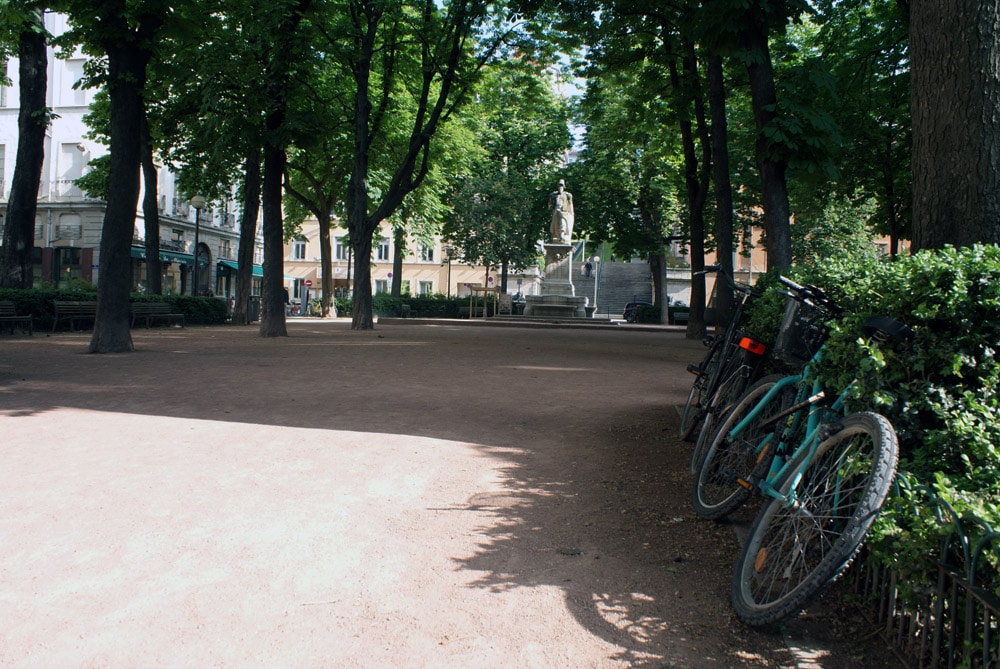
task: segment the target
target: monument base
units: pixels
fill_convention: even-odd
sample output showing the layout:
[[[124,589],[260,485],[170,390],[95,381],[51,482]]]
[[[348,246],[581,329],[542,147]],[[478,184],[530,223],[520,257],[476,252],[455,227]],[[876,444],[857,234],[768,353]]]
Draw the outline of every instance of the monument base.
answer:
[[[543,244],[546,254],[546,263],[542,282],[541,291],[544,296],[556,296],[575,297],[575,291],[572,281],[572,244],[563,242],[553,241]]]
[[[587,318],[587,298],[561,295],[540,295],[534,296],[530,295],[525,297],[526,302],[523,315],[534,317],[571,318]]]

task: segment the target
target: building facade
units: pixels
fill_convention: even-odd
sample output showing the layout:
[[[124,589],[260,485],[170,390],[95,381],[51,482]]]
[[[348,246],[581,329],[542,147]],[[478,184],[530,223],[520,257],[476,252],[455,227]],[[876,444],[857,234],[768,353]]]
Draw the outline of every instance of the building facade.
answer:
[[[108,147],[88,138],[89,129],[83,121],[96,94],[92,89],[73,89],[82,76],[86,57],[78,52],[67,59],[57,58],[49,47],[47,104],[55,116],[45,135],[45,158],[39,189],[34,241],[35,264],[34,279],[36,286],[49,285],[65,288],[81,283],[97,283],[101,272],[100,244],[106,203],[86,195],[75,182],[89,170],[89,162],[108,153]],[[159,165],[158,202],[163,293],[168,294],[191,294],[194,271],[195,241],[198,237],[198,294],[228,297],[235,293],[235,270],[239,239],[234,201],[209,202],[200,212],[191,207],[188,196],[177,191],[174,176],[167,166]],[[5,222],[18,140],[18,63],[13,59],[3,65],[12,86],[0,88],[0,228]],[[132,248],[131,274],[133,291],[143,292],[146,280],[145,222],[140,207],[137,213]],[[45,14],[45,26],[54,36],[66,31],[65,16],[49,12]],[[254,292],[258,294],[262,248],[259,234],[255,246]]]
[[[450,256],[448,246],[438,237],[429,245],[410,240],[402,251],[401,294],[410,296],[437,295],[466,297],[477,286],[497,287],[501,279],[498,270],[488,270],[485,266],[463,264]],[[307,304],[310,299],[318,298],[322,280],[321,252],[318,221],[309,219],[302,223],[300,234],[285,244],[283,261],[285,284],[294,301]],[[373,293],[390,293],[393,280],[393,260],[396,250],[391,227],[384,222],[373,238],[373,253],[370,267]],[[348,232],[344,224],[335,220],[331,231],[333,287],[336,295],[350,295],[354,287],[355,264],[346,240]],[[519,292],[525,295],[537,294],[540,289],[541,274],[536,267],[521,272],[508,274],[507,292],[513,294]]]

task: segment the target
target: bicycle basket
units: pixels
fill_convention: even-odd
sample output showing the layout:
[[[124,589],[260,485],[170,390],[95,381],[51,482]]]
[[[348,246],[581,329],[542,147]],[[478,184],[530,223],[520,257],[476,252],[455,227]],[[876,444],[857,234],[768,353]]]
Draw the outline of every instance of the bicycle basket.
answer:
[[[825,309],[788,297],[785,313],[774,344],[774,357],[780,362],[791,367],[799,368],[809,361],[822,346],[828,335],[828,329],[824,323],[831,317]]]

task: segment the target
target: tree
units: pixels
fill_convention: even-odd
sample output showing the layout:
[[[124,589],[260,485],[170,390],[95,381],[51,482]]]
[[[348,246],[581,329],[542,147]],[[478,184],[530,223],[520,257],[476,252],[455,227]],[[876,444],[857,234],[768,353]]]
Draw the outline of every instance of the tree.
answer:
[[[373,236],[382,221],[389,219],[410,192],[420,186],[430,169],[432,140],[440,127],[464,100],[481,65],[508,33],[503,28],[489,37],[487,45],[477,44],[476,32],[492,9],[503,9],[480,0],[456,0],[443,4],[428,0],[410,3],[388,4],[371,0],[346,0],[343,12],[350,20],[330,32],[329,48],[343,59],[353,76],[355,87],[353,111],[354,129],[353,163],[347,193],[347,222],[356,265],[352,329],[373,328],[370,266]],[[371,191],[372,150],[383,138],[386,120],[404,99],[396,94],[398,84],[406,87],[411,124],[395,165],[387,166],[388,185],[376,198]],[[483,50],[478,59],[473,52],[477,47]],[[351,46],[346,49],[340,47],[345,41]]]
[[[912,145],[910,105],[911,96],[907,20],[904,7],[894,0],[854,0],[850,2],[818,2],[820,29],[815,41],[836,82],[837,101],[828,107],[839,126],[846,149],[840,156],[839,173],[831,183],[839,192],[874,198],[882,212],[873,220],[876,230],[890,237],[890,254],[897,254],[900,238],[911,235],[912,175],[911,157]],[[817,204],[821,206],[825,200],[821,195]]]
[[[454,182],[452,197],[454,214],[445,226],[445,238],[463,262],[501,269],[500,288],[505,291],[508,272],[523,270],[538,260],[538,241],[548,235],[547,195],[557,180],[562,159],[571,144],[568,104],[553,91],[551,75],[529,59],[518,58],[494,65],[486,70],[476,105],[465,114],[463,120],[477,136],[481,154],[473,150],[460,177]]]
[[[66,36],[66,41],[79,40],[85,51],[106,67],[104,78],[110,101],[110,140],[109,193],[102,230],[100,249],[101,275],[99,283],[97,316],[88,351],[95,353],[106,353],[132,350],[129,310],[130,272],[130,249],[139,191],[139,168],[142,157],[142,146],[136,139],[143,135],[144,93],[147,80],[147,66],[153,58],[158,36],[170,9],[160,0],[130,3],[126,0],[69,0],[68,9],[73,29]]]
[[[7,5],[3,21],[18,36],[19,80],[18,146],[5,227],[2,232],[4,244],[0,248],[0,287],[15,288],[31,288],[33,283],[33,249],[38,190],[44,159],[44,140],[50,117],[50,110],[46,107],[47,61],[46,45],[47,34],[44,28],[41,8],[33,5]],[[0,59],[5,60],[4,48],[0,44]]]
[[[910,45],[912,68],[913,184],[913,250],[940,248],[946,245],[970,246],[978,242],[1000,244],[1000,158],[996,150],[998,130],[995,120],[996,110],[1000,104],[1000,74],[996,65],[1000,56],[1000,46],[995,35],[995,27],[1000,19],[1000,2],[996,0],[913,0],[910,4]]]

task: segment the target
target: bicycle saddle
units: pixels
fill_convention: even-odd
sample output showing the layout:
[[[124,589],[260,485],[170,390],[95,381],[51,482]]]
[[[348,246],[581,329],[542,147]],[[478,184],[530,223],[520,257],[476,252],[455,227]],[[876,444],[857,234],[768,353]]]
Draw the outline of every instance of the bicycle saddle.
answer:
[[[904,324],[894,319],[887,316],[879,315],[868,318],[862,325],[862,331],[868,336],[873,337],[880,341],[891,339],[898,342],[909,342],[914,338],[915,334],[913,330]]]

